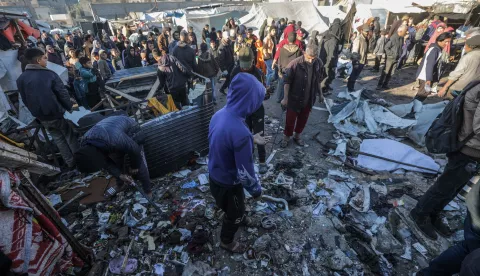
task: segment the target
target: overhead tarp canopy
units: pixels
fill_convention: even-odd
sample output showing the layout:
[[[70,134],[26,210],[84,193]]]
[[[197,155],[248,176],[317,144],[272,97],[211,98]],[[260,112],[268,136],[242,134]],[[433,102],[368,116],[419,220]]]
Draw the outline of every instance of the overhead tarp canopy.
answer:
[[[276,21],[280,18],[287,18],[302,21],[302,27],[310,32],[314,30],[321,32],[328,30],[327,24],[323,21],[314,4],[310,1],[306,1],[302,2],[294,2],[272,3],[256,3],[252,5],[252,7],[247,15],[239,19],[240,23],[255,30],[259,28],[268,17],[273,17]]]
[[[467,18],[472,10],[478,6],[478,2],[474,0],[417,0],[412,3],[413,5],[424,8],[426,10],[435,14],[453,19],[463,19]]]
[[[182,10],[176,10],[176,11],[156,12],[146,13],[142,14],[139,18],[139,20],[146,21],[161,21],[169,17],[174,17],[179,18],[183,16],[185,12]]]
[[[342,20],[346,17],[346,13],[340,10],[340,6],[338,5],[334,5],[336,6],[316,6],[316,8],[325,23],[329,26],[333,23],[334,19],[338,18]]]
[[[200,41],[201,36],[201,32],[207,23],[210,27],[210,30],[213,26],[217,30],[221,30],[223,26],[229,18],[240,18],[246,15],[250,9],[250,6],[238,5],[240,6],[229,6],[204,9],[190,10],[186,10],[186,19],[188,26],[192,26]]]
[[[354,21],[354,28],[356,29],[360,26],[367,22],[368,19],[374,17],[379,17],[379,21],[381,26],[385,26],[386,24],[391,24],[394,20],[399,19],[403,15],[407,14],[414,17],[415,21],[417,22],[423,19],[420,15],[425,12],[425,11],[417,7],[411,6],[405,6],[405,2],[398,1],[397,5],[393,1],[387,0],[383,1],[374,1],[375,4],[370,5],[368,4],[357,4],[357,10]],[[387,22],[387,15],[390,11],[390,15]]]

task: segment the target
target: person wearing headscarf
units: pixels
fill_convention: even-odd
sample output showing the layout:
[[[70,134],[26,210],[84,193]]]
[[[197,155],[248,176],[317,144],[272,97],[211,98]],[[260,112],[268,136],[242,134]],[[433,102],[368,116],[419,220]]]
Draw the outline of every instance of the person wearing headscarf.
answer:
[[[102,51],[103,49],[103,47],[100,41],[98,40],[94,40],[93,43],[93,47],[91,51],[91,55],[93,59],[93,53],[99,53],[101,49]]]
[[[334,35],[329,31],[327,31],[323,34],[322,45],[319,45],[320,51],[319,57],[323,64],[326,75],[327,76],[323,79],[321,87],[324,94],[327,94],[330,89],[330,83],[334,80],[335,76],[335,72],[334,68],[335,68],[337,64],[338,54],[338,49],[337,47],[339,42],[339,38]],[[316,36],[315,31],[311,33],[313,37]],[[310,43],[315,43],[311,39]]]
[[[336,37],[338,38],[340,43],[343,44],[343,30],[342,26],[341,21],[339,18],[335,18],[331,26],[329,28],[330,33]]]
[[[239,32],[239,28],[235,23],[233,16],[232,18],[228,19],[228,20],[224,26],[223,25],[222,32],[228,32],[230,34],[232,29],[233,30],[235,31],[235,34]]]
[[[424,53],[425,53],[428,51],[429,47],[431,44],[436,42],[436,38],[445,31],[447,27],[445,23],[442,23],[438,24],[436,29],[434,33],[431,36],[425,48]]]
[[[128,46],[126,50],[127,55],[125,59],[125,63],[124,65],[125,69],[138,67],[142,67],[141,59],[139,54],[133,46]]]

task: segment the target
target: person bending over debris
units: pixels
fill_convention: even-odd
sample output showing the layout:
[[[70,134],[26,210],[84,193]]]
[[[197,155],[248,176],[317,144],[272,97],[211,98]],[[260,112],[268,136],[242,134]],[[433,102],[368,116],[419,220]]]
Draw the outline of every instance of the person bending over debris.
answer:
[[[251,132],[245,124],[245,118],[260,108],[265,96],[265,88],[253,75],[246,73],[238,73],[232,81],[227,96],[227,102],[224,108],[220,110],[212,117],[209,128],[209,163],[210,189],[218,207],[222,209],[225,213],[220,236],[221,242],[221,247],[231,252],[240,253],[246,251],[246,246],[233,239],[241,223],[249,223],[245,217],[244,188],[251,194],[254,199],[261,199],[262,191],[259,181],[255,175],[253,157],[253,143],[266,143],[258,136],[253,137]]]
[[[319,53],[319,49],[313,42],[307,46],[304,56],[299,57],[290,62],[286,69],[284,84],[284,97],[280,104],[287,109],[284,137],[280,145],[282,148],[286,148],[295,129],[294,141],[300,146],[305,146],[304,142],[300,137],[306,124],[313,105],[314,105],[317,95],[319,95],[319,102],[323,101],[323,97],[321,89],[321,83],[324,76],[322,63],[318,57]]]
[[[460,275],[480,275],[478,274],[480,262],[478,260],[480,244],[480,185],[474,185],[468,194],[466,201],[468,210],[464,225],[464,240],[451,247],[430,262],[429,267],[426,268],[418,272],[417,275],[443,275],[448,276],[456,274],[460,272]],[[471,267],[467,268],[469,260],[469,259],[476,258],[478,262],[470,262]],[[476,264],[476,272],[469,270],[473,268]]]
[[[439,214],[450,201],[454,199],[459,192],[478,171],[478,164],[480,161],[480,115],[479,109],[480,89],[480,84],[475,85],[466,91],[463,109],[463,120],[458,137],[458,141],[463,141],[468,138],[466,144],[458,151],[447,154],[448,162],[441,176],[438,177],[436,181],[418,201],[417,204],[410,214],[411,218],[418,227],[425,235],[434,240],[438,237],[436,231],[445,236],[451,235],[449,228],[442,220]]]
[[[17,80],[17,86],[23,101],[29,110],[41,123],[49,132],[58,148],[62,157],[67,164],[69,168],[74,168],[75,164],[73,154],[78,148],[78,138],[71,127],[66,121],[63,116],[66,110],[71,112],[73,106],[68,92],[59,76],[54,72],[47,68],[47,57],[43,51],[37,48],[33,48],[25,50],[25,58],[28,62],[26,69]]]
[[[131,177],[124,173],[124,160],[126,155],[128,155],[130,168],[129,173],[135,177],[141,182],[144,191],[150,198],[152,193],[149,174],[142,146],[140,145],[143,140],[140,133],[140,127],[133,118],[125,116],[112,116],[102,120],[85,133],[82,139],[80,148],[75,154],[75,160],[79,171],[85,173],[92,173],[104,169],[117,179],[117,183],[116,187],[112,187],[107,190],[105,196],[110,197],[127,187],[124,182],[131,183]]]

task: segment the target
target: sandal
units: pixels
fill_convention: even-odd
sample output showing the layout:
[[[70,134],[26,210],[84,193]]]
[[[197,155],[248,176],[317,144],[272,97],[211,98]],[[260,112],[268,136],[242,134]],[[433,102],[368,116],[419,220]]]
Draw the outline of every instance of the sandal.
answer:
[[[299,146],[304,147],[305,145],[304,141],[300,138],[293,138],[294,142]]]
[[[289,143],[289,140],[282,139],[282,141],[280,143],[280,147],[283,148],[287,148]]]
[[[245,252],[247,248],[246,245],[243,244],[236,241],[234,241],[229,244],[225,244],[222,242],[221,241],[220,247],[230,252],[235,253],[243,253]]]

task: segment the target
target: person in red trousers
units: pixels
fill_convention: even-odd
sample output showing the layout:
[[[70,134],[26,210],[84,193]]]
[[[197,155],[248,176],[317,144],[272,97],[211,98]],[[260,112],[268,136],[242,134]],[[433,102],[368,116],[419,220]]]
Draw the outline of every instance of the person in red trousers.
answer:
[[[307,47],[303,56],[297,58],[291,61],[287,67],[284,79],[284,97],[281,102],[282,106],[287,108],[286,115],[286,124],[284,132],[284,138],[280,145],[283,149],[287,147],[292,136],[295,143],[303,147],[305,144],[301,138],[301,134],[307,122],[311,110],[316,100],[317,94],[319,97],[319,101],[323,102],[323,97],[321,89],[321,83],[325,75],[322,62],[318,57],[319,49],[317,45],[310,43]]]

